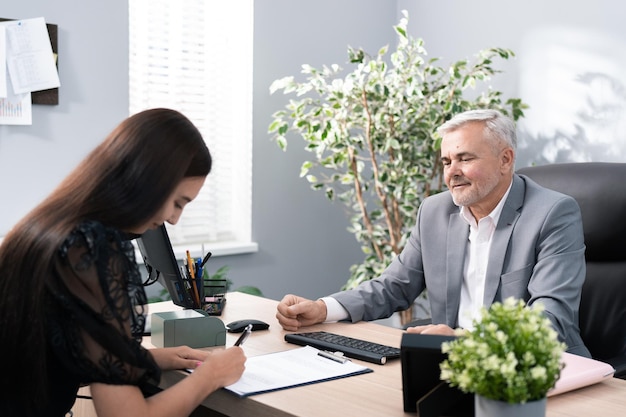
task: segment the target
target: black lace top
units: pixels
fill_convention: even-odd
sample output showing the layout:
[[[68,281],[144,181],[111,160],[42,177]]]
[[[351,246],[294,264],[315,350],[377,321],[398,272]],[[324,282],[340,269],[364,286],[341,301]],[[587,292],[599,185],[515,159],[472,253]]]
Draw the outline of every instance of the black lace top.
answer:
[[[73,405],[79,385],[100,382],[111,384],[137,385],[145,392],[159,381],[160,371],[149,352],[140,345],[146,317],[144,309],[147,301],[134,255],[134,248],[121,232],[96,222],[85,222],[76,228],[59,249],[54,267],[52,279],[47,285],[46,300],[46,322],[48,361],[47,370],[52,404],[47,409],[51,416],[63,416]]]

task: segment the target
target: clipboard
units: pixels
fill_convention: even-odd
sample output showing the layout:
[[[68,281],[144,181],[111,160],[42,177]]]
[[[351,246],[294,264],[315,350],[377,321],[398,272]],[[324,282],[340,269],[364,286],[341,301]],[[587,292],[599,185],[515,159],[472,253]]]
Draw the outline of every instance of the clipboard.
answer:
[[[241,397],[249,396],[338,379],[374,372],[369,368],[355,363],[349,360],[335,360],[325,355],[319,350],[309,346],[247,358],[246,368],[240,380],[224,388]]]

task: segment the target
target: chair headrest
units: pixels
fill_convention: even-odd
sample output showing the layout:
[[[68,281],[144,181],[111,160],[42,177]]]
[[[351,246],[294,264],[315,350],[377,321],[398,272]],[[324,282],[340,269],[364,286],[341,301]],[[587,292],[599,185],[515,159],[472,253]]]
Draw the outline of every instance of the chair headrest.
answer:
[[[609,261],[626,260],[626,223],[624,219],[626,212],[626,163],[613,163],[588,162],[584,163],[566,163],[520,168],[517,173],[528,177],[543,186],[573,197],[578,203],[582,213],[585,241],[587,248],[586,255],[588,261]]]

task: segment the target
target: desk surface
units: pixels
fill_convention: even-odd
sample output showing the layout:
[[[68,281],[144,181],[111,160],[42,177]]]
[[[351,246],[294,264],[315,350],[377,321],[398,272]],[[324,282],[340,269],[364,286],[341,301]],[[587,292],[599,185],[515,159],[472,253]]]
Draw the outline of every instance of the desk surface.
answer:
[[[373,369],[373,373],[243,398],[238,397],[225,390],[219,390],[205,399],[202,405],[227,416],[278,416],[323,417],[368,416],[406,416],[415,415],[403,412],[401,369],[400,360],[393,360],[384,365],[378,365],[357,361]],[[225,324],[235,320],[253,318],[262,320],[270,324],[270,330],[253,332],[244,345],[244,349],[248,357],[298,347],[283,340],[286,333],[278,323],[275,317],[277,301],[240,293],[229,293],[222,318]],[[547,408],[547,416],[552,417],[599,415],[606,417],[622,416],[626,407],[626,380],[611,379],[595,385],[549,398]],[[363,322],[355,324],[343,323],[326,324],[307,327],[306,331],[323,330],[393,346],[400,346],[401,330],[372,323]],[[161,382],[163,388],[170,386],[185,377],[185,372],[165,372]],[[150,304],[150,312],[171,311],[178,308],[169,302]],[[232,345],[237,338],[237,334],[227,334],[226,346]],[[147,337],[143,344],[150,346],[150,341]]]

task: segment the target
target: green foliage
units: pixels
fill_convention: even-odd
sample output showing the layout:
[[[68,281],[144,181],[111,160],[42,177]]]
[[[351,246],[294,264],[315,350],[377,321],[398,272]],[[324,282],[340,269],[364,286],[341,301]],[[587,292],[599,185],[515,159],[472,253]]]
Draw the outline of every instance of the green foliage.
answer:
[[[237,292],[239,292],[257,296],[263,296],[263,294],[259,288],[252,286],[241,286],[236,289]]]
[[[224,286],[223,293],[230,291],[233,284],[232,280],[229,279],[227,275],[229,268],[226,264],[218,269],[210,276],[206,268],[203,273],[203,277],[205,284],[205,288],[210,288],[213,286]],[[259,288],[252,286],[242,286],[235,289],[234,291],[239,292],[250,294],[252,295],[263,296],[262,292]]]
[[[483,308],[481,320],[474,321],[474,330],[461,335],[458,339],[443,344],[442,349],[449,357],[441,363],[441,379],[446,381],[465,392],[474,393],[490,399],[512,403],[521,403],[543,399],[559,378],[561,369],[561,357],[566,345],[558,341],[557,334],[552,327],[550,322],[542,313],[543,309],[541,305],[535,304],[532,308],[526,307],[523,301],[510,298],[503,303],[494,303],[490,309]]]
[[[153,303],[172,300],[166,288],[163,288],[159,291],[158,295],[153,296],[148,298],[148,303]]]
[[[213,274],[209,274],[208,270],[206,269],[203,270],[203,278],[205,287],[208,287],[218,285],[223,285],[224,287],[223,294],[229,291],[232,285],[232,281],[227,277],[227,275],[229,268],[226,264],[218,268]]]
[[[227,276],[229,268],[226,264],[216,270],[213,274],[209,274],[208,270],[204,269],[203,274],[203,278],[206,291],[211,292],[215,290],[216,293],[225,293],[229,291],[233,283]],[[162,288],[157,295],[153,296],[148,299],[148,303],[152,303],[172,300],[166,288]],[[263,296],[262,291],[256,287],[252,286],[241,286],[234,290],[235,291],[259,296]]]
[[[335,64],[318,69],[303,64],[302,71],[307,80],[300,82],[291,76],[274,81],[270,88],[271,93],[282,90],[284,94],[295,94],[285,108],[274,113],[268,129],[280,149],[287,150],[287,134],[295,133],[305,140],[305,149],[315,156],[301,165],[300,176],[306,178],[312,188],[323,191],[328,199],[341,201],[351,214],[349,230],[361,244],[365,256],[364,263],[351,266],[351,277],[344,288],[350,288],[379,275],[405,245],[419,206],[424,198],[443,189],[442,170],[438,155],[440,139],[436,137],[436,128],[457,113],[474,108],[495,108],[518,120],[526,106],[519,98],[503,101],[501,93],[488,87],[479,93],[474,90],[472,99],[466,96],[466,90],[486,81],[499,71],[494,68],[495,60],[506,60],[514,56],[512,50],[493,48],[480,51],[474,63],[463,60],[455,62],[446,68],[437,65],[437,59],[429,58],[422,40],[407,35],[408,14],[404,12],[404,17],[395,28],[398,38],[397,49],[388,55],[388,46],[381,48],[376,56],[370,57],[363,50],[348,48],[348,59],[355,67],[341,78],[342,68]]]

